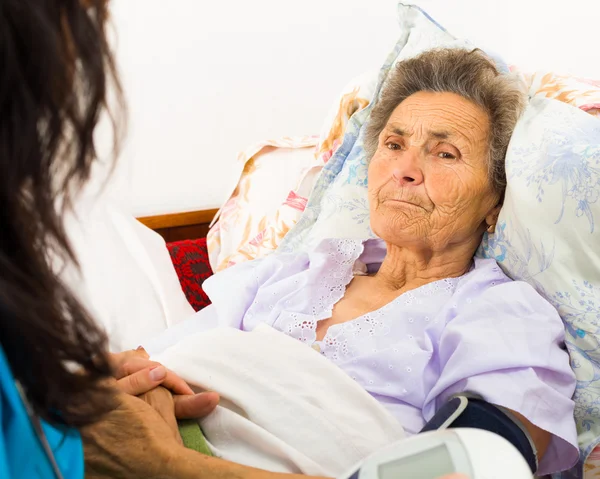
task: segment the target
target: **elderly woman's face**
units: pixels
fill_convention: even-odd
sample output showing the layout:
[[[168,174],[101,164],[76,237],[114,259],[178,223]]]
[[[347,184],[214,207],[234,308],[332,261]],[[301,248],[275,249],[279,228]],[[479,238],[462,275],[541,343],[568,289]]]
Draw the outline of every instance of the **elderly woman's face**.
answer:
[[[370,163],[368,180],[372,230],[389,243],[403,246],[415,245],[439,252],[453,245],[478,241],[485,228],[486,219],[492,224],[499,210],[499,196],[494,193],[488,178],[487,164],[489,123],[486,113],[477,105],[453,93],[420,92],[410,96],[395,109],[380,136],[377,150]]]

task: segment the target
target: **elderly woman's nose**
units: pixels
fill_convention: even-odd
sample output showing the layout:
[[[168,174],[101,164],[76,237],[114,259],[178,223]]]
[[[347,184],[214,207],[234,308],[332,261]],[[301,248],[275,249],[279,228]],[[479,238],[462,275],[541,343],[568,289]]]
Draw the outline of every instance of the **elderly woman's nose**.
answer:
[[[392,176],[395,182],[400,186],[408,186],[410,185],[415,186],[423,182],[424,177],[421,169],[414,163],[412,164],[400,165],[396,165],[392,171]]]
[[[422,175],[416,171],[412,174],[408,174],[399,170],[394,170],[392,174],[394,181],[400,186],[416,185],[422,182]]]
[[[415,186],[423,182],[423,174],[420,155],[420,151],[415,148],[409,148],[396,158],[390,165],[392,170],[391,172],[394,182],[401,186],[407,186],[411,185]]]

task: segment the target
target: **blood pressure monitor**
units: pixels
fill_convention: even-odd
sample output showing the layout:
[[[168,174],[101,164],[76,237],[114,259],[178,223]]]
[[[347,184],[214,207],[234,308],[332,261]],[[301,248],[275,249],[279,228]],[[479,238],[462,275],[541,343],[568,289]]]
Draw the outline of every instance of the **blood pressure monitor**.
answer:
[[[339,479],[439,479],[448,474],[461,473],[472,479],[529,479],[533,477],[529,466],[517,449],[508,441],[499,435],[480,429],[460,428],[426,432],[396,443],[370,456]]]

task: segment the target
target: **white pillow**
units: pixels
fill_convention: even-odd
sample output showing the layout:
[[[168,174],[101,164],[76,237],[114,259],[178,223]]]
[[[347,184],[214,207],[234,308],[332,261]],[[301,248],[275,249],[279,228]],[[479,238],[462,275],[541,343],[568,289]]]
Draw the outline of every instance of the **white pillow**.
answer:
[[[186,299],[181,287],[164,240],[157,234],[140,223],[122,208],[101,198],[82,194],[76,203],[75,210],[64,219],[68,236],[80,265],[80,272],[72,264],[60,270],[61,278],[88,309],[108,335],[110,351],[116,352],[137,347],[145,340],[154,337],[169,327],[193,315],[194,311]]]

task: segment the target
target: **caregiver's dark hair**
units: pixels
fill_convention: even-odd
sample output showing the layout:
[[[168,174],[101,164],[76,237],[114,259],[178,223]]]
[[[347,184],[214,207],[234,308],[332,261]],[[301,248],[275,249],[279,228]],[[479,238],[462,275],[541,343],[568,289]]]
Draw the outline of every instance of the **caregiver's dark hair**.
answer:
[[[96,155],[94,132],[100,117],[107,106],[107,90],[111,80],[118,101],[121,95],[106,37],[105,24],[108,12],[105,0],[0,0],[0,341],[15,377],[23,388],[36,413],[49,421],[75,426],[92,423],[111,406],[110,391],[99,382],[111,373],[105,350],[105,336],[73,294],[55,274],[56,264],[77,263],[63,227],[63,213],[70,207],[73,196],[88,178]]]
[[[415,57],[398,63],[390,73],[383,87],[379,100],[372,110],[365,134],[364,145],[368,158],[372,157],[378,146],[379,137],[395,108],[409,96],[420,91],[455,93],[471,101],[479,106],[487,113],[490,122],[489,153],[488,161],[489,179],[496,193],[503,195],[506,185],[505,158],[508,145],[517,121],[523,110],[526,98],[522,84],[515,76],[500,73],[491,59],[478,49],[473,50],[446,48],[427,51]]]

